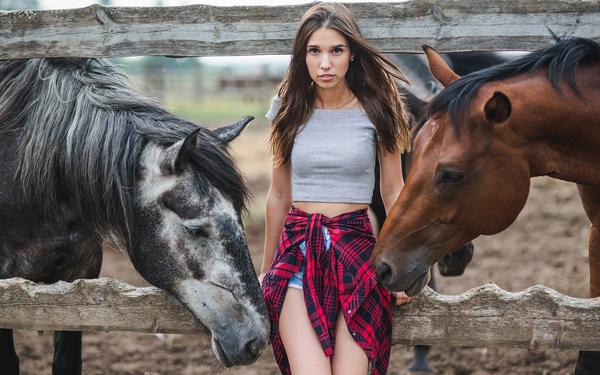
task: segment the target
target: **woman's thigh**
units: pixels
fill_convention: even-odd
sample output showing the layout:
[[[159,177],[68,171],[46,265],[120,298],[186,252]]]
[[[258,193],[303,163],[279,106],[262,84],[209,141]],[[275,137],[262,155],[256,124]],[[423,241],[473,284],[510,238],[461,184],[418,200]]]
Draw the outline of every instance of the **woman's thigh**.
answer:
[[[289,361],[291,369],[293,375],[326,375],[331,374],[331,363],[329,358],[325,355],[317,335],[309,320],[304,299],[304,295],[302,290],[293,288],[288,288],[283,304],[279,322],[279,333]]]
[[[369,361],[367,356],[363,349],[355,342],[348,330],[343,314],[340,312],[338,316],[336,328],[336,338],[332,366],[332,371],[333,375],[367,375],[369,366]]]

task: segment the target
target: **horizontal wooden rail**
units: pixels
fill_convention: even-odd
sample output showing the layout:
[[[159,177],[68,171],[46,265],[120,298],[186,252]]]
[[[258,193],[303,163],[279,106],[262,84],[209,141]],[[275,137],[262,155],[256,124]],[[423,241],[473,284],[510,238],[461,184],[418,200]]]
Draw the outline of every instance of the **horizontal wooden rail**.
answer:
[[[225,7],[202,5],[193,5],[177,7],[104,7],[95,5],[80,9],[0,12],[0,59],[71,56],[94,57],[115,57],[149,55],[192,56],[290,54],[291,42],[302,15],[311,4],[284,6],[243,6]],[[573,0],[522,0],[518,1],[490,0],[415,0],[401,3],[351,3],[346,5],[353,11],[366,37],[382,52],[422,52],[420,46],[425,43],[443,52],[494,50],[531,50],[554,43],[552,32],[558,36],[580,36],[600,41],[600,29],[597,25],[600,18],[600,2]]]
[[[535,349],[565,349],[600,350],[600,298],[592,299],[572,298],[542,285],[537,285],[517,293],[506,292],[492,282],[455,296],[441,295],[428,288],[408,304],[394,310],[394,320],[393,343],[410,345],[429,344],[449,346],[492,347],[505,347]]]
[[[126,331],[156,333],[207,333],[205,327],[178,301],[163,290],[153,287],[140,288],[109,278],[78,280],[72,283],[63,282],[47,285],[38,284],[21,278],[13,278],[0,281],[0,328],[39,330]]]
[[[455,296],[441,295],[427,288],[409,303],[394,309],[394,321],[393,344],[410,346],[423,344],[482,347],[506,347],[536,349],[565,349],[600,350],[600,299],[585,299],[568,297],[542,285],[535,286],[518,293],[509,293],[490,283]],[[50,285],[41,285],[19,278],[0,280],[0,328],[39,330],[128,331],[155,333],[207,333],[205,329],[183,306],[167,293],[154,287],[137,288],[113,279],[79,280],[72,283],[61,282]]]

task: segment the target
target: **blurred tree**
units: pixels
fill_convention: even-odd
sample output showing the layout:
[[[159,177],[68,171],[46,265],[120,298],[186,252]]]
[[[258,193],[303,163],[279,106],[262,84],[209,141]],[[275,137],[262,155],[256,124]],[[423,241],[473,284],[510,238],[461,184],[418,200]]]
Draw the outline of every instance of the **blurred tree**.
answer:
[[[40,5],[38,0],[0,0],[0,10],[24,10],[39,9]]]

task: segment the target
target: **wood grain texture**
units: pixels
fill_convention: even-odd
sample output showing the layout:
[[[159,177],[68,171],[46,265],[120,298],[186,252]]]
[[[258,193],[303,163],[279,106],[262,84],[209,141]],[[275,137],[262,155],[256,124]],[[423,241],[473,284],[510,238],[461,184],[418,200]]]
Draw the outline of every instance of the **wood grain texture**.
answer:
[[[600,299],[585,299],[568,297],[542,285],[535,286],[518,293],[507,292],[491,283],[455,296],[441,295],[428,288],[407,304],[394,308],[394,321],[393,344],[411,346],[424,344],[483,347],[506,347],[536,349],[567,349],[600,350]],[[50,285],[41,285],[19,278],[0,280],[0,328],[39,330],[128,331],[155,333],[207,333],[205,329],[179,302],[162,290],[152,287],[137,288],[113,279],[79,280],[72,283],[61,282]]]
[[[516,294],[505,291],[491,283],[472,289],[457,296],[441,295],[427,288],[408,304],[398,307],[394,311],[394,327],[393,340],[394,344],[404,344],[409,346],[423,344],[482,347],[505,347],[535,349],[565,349],[600,350],[600,298],[592,299],[572,298],[542,285],[536,285]]]
[[[245,6],[223,7],[203,5],[193,5],[177,7],[106,7],[95,5],[84,8],[64,10],[0,12],[0,59],[71,56],[90,57],[116,57],[149,55],[182,56],[207,56],[289,54],[293,38],[301,16],[312,4],[284,6]],[[560,37],[569,36],[585,37],[600,41],[600,28],[596,27],[600,16],[600,3],[593,1],[567,0],[523,0],[519,1],[485,0],[416,0],[402,3],[346,3],[355,15],[367,39],[382,52],[422,52],[420,45],[427,44],[442,52],[496,50],[532,50],[554,43],[552,32]]]
[[[72,283],[60,282],[49,285],[42,285],[20,278],[0,280],[0,327],[5,328],[35,330],[129,331],[155,333],[208,333],[205,329],[184,306],[166,292],[154,287],[137,288],[125,283],[109,278],[78,280]]]

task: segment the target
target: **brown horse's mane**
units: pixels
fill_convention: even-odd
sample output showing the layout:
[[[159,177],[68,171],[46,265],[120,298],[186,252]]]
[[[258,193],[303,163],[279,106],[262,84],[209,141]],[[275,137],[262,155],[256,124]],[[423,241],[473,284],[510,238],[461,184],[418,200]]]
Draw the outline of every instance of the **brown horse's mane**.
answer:
[[[426,110],[426,118],[437,116],[447,113],[457,135],[459,130],[459,125],[465,118],[466,112],[479,88],[485,83],[509,78],[521,74],[535,71],[543,67],[548,67],[548,78],[557,92],[562,93],[559,83],[565,78],[570,87],[581,97],[583,97],[577,86],[575,79],[576,68],[581,63],[594,63],[600,61],[600,45],[593,40],[582,38],[566,38],[548,47],[534,51],[517,59],[463,76],[450,84],[435,97],[429,104]]]

